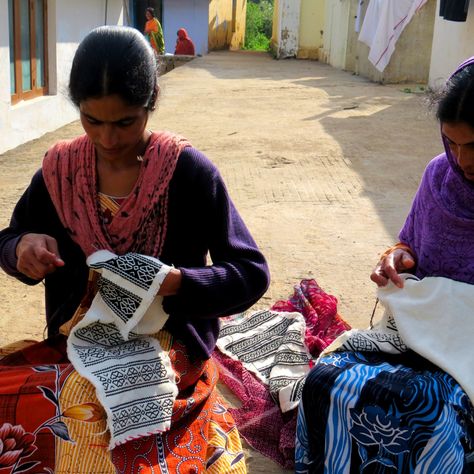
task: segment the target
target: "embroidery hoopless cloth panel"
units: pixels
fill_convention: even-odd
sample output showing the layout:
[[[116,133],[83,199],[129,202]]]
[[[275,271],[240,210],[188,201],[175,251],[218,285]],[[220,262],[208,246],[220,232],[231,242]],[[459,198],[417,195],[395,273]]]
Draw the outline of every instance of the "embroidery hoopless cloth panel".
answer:
[[[354,329],[343,334],[338,338],[323,352],[322,357],[333,351],[360,351],[383,352],[396,355],[411,350],[419,354],[451,375],[462,387],[472,402],[474,402],[474,372],[471,367],[474,356],[474,347],[471,342],[474,332],[474,318],[472,314],[474,303],[474,285],[440,277],[428,277],[421,280],[412,275],[402,274],[405,288],[401,289],[392,284],[379,288],[378,297],[385,310],[382,318],[372,329],[366,330]]]
[[[68,356],[78,373],[90,381],[96,389],[97,395],[107,414],[107,425],[111,433],[110,449],[131,439],[166,431],[170,428],[173,404],[178,392],[174,374],[168,354],[161,346],[158,340],[150,336],[162,329],[168,317],[162,309],[162,298],[156,295],[170,268],[155,258],[133,253],[118,256],[108,251],[98,251],[90,256],[87,261],[88,265],[101,274],[98,283],[98,291],[89,309],[82,320],[73,328],[68,340]]]

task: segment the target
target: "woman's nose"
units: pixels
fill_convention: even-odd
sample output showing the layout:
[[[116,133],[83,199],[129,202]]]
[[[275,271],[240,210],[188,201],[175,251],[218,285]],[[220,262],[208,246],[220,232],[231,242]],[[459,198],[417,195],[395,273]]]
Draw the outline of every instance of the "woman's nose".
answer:
[[[457,145],[457,149],[456,152],[458,164],[462,167],[468,165],[473,166],[474,164],[474,152],[466,147],[462,145]]]
[[[112,148],[117,144],[118,140],[118,134],[115,126],[111,124],[104,124],[101,131],[101,144],[106,148]]]

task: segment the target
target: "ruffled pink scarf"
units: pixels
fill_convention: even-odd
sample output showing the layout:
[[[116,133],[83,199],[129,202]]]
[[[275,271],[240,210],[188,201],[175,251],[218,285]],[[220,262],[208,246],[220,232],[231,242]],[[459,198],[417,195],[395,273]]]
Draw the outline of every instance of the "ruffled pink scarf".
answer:
[[[133,190],[121,205],[119,210],[107,225],[103,222],[99,202],[96,169],[95,147],[86,134],[71,141],[62,141],[53,146],[45,155],[42,167],[45,183],[53,203],[60,219],[72,238],[82,249],[86,257],[98,250],[106,249],[120,255],[133,251],[156,257],[160,255],[166,235],[167,225],[168,190],[181,151],[190,144],[186,139],[168,132],[159,132],[151,135],[138,178]]]

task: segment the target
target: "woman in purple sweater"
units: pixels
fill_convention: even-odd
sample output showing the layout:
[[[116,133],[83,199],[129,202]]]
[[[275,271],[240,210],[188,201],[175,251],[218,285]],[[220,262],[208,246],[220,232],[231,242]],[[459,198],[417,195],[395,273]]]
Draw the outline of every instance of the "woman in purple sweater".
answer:
[[[154,258],[153,262],[167,271],[157,292],[168,319],[159,334],[159,341],[168,340],[168,351],[179,392],[173,406],[170,429],[163,434],[141,440],[150,449],[135,451],[131,443],[123,444],[94,462],[99,472],[138,472],[142,461],[148,465],[167,465],[169,472],[188,472],[194,465],[200,473],[206,465],[220,472],[244,472],[245,468],[235,427],[228,413],[215,396],[216,370],[210,357],[219,333],[219,317],[245,311],[262,296],[269,284],[269,274],[266,262],[234,206],[218,171],[210,161],[183,138],[167,132],[151,132],[146,127],[149,114],[155,109],[158,93],[155,55],[140,33],[125,27],[100,27],[88,34],[76,52],[70,76],[70,97],[78,108],[85,135],[69,141],[57,143],[46,153],[41,170],[37,172],[15,208],[10,225],[0,233],[0,263],[5,272],[32,286],[44,280],[48,334],[47,342],[3,360],[4,365],[22,360],[30,365],[45,347],[56,350],[56,359],[42,363],[62,362],[67,368],[64,338],[87,312],[97,292],[98,273],[89,268],[86,259],[99,250],[106,250],[118,256],[141,255]],[[17,425],[22,413],[0,414],[0,421]],[[61,461],[52,456],[39,460],[54,472]],[[42,435],[52,450],[57,432],[52,428]],[[74,465],[61,472],[91,472]],[[66,388],[62,386],[54,396],[59,401]],[[39,426],[21,426],[32,434]],[[220,437],[222,445],[207,442]],[[97,403],[88,399],[81,401],[82,405]],[[216,435],[215,426],[220,426],[221,437]],[[184,436],[183,443],[174,441]]]

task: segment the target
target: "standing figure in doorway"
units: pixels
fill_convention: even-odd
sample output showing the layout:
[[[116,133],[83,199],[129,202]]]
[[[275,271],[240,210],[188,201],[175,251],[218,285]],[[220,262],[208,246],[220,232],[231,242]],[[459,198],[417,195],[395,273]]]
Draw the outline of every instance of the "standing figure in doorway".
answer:
[[[147,20],[145,24],[144,34],[150,43],[152,47],[156,54],[164,54],[165,50],[164,38],[163,33],[162,27],[158,19],[155,14],[154,8],[150,7],[146,9],[145,14]]]

